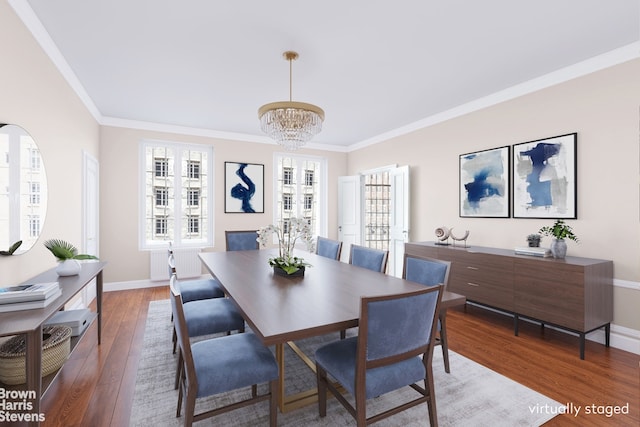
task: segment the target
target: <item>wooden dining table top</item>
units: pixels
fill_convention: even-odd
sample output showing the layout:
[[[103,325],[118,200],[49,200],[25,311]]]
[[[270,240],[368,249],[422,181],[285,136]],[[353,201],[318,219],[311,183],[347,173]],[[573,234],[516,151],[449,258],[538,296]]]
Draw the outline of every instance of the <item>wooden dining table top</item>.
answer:
[[[268,263],[269,258],[277,256],[277,250],[273,249],[244,251],[206,252],[198,254],[210,273],[219,280],[224,290],[235,303],[254,333],[259,336],[265,345],[273,345],[347,329],[358,325],[360,300],[364,296],[376,296],[407,292],[422,289],[423,285],[306,252],[295,253],[313,266],[307,267],[303,277],[285,277],[274,274],[273,269]],[[464,304],[464,296],[444,291],[440,310],[450,306]]]

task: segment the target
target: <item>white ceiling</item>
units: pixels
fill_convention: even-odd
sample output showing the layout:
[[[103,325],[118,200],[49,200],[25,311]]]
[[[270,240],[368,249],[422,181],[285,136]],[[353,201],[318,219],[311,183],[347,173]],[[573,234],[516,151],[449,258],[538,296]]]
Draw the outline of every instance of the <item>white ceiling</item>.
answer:
[[[289,99],[289,64],[281,57],[284,50],[296,50],[301,57],[293,63],[293,101],[311,102],[325,109],[326,117],[322,132],[312,141],[332,149],[348,149],[451,116],[485,104],[640,56],[640,9],[638,0],[348,0],[303,1],[299,0],[249,0],[237,1],[191,0],[9,0],[17,12],[97,118],[99,123],[185,131],[267,142],[260,130],[256,110],[265,103]]]

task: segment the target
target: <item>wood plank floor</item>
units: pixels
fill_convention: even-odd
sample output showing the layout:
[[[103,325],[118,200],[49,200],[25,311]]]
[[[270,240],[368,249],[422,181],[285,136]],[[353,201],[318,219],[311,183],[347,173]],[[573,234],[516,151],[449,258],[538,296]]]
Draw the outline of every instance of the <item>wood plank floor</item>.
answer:
[[[449,341],[451,349],[514,380],[564,404],[573,404],[582,408],[580,416],[562,415],[550,421],[546,426],[640,426],[640,356],[590,342],[586,345],[586,360],[579,360],[577,338],[554,330],[522,322],[519,337],[513,336],[512,319],[474,306],[449,311],[448,320]],[[169,298],[167,287],[104,293],[103,333],[101,345],[97,345],[96,327],[95,322],[74,352],[45,396],[42,404],[46,419],[43,426],[112,426],[119,427],[128,426],[134,390],[136,372],[149,301]],[[625,406],[628,402],[630,414],[624,415],[584,415],[586,405],[604,409],[607,405]],[[513,408],[514,411],[528,411],[530,408]]]

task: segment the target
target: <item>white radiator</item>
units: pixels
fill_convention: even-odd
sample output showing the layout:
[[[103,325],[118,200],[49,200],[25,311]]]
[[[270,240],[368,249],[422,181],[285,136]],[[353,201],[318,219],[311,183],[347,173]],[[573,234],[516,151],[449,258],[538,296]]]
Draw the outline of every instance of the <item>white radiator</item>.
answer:
[[[197,254],[202,250],[199,248],[191,248],[187,249],[180,249],[174,250],[175,263],[177,274],[179,279],[197,277],[202,275],[202,264]],[[168,264],[168,255],[165,249],[160,251],[150,251],[150,281],[169,281]]]

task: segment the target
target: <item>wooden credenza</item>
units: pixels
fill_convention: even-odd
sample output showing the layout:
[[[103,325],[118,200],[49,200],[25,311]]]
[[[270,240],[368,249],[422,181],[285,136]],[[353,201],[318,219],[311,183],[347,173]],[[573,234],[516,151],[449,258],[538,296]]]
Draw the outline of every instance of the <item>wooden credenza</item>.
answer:
[[[605,345],[609,346],[610,326],[613,316],[613,261],[575,257],[559,259],[517,255],[511,250],[472,246],[467,248],[439,245],[432,242],[405,243],[405,254],[435,258],[451,262],[449,290],[466,296],[467,300],[514,314],[514,333],[518,336],[518,321],[521,316],[577,333],[580,337],[580,357],[584,360],[585,334],[601,328],[605,329]]]

